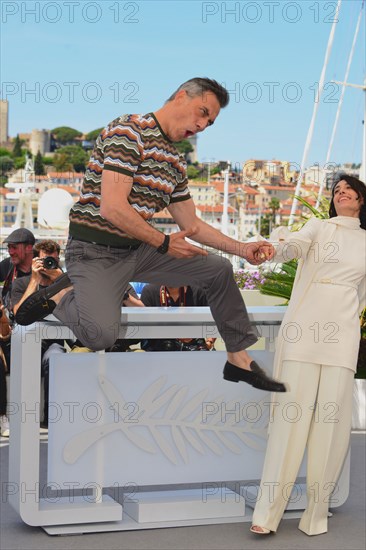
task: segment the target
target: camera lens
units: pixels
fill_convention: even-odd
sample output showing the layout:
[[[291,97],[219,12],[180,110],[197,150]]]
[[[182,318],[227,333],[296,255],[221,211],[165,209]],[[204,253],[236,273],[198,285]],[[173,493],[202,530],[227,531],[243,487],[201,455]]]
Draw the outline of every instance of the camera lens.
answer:
[[[48,257],[43,258],[43,267],[46,269],[57,269],[58,267],[58,260],[51,256],[46,256]]]

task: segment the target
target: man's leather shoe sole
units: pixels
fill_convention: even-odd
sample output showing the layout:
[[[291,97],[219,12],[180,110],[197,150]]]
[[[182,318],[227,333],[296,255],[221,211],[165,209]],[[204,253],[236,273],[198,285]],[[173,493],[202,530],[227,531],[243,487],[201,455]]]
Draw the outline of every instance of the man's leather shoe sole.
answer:
[[[68,287],[72,284],[66,273],[59,277],[49,286],[34,293],[23,302],[17,311],[15,317],[15,321],[20,325],[26,326],[43,319],[52,313],[56,306],[56,303],[51,298],[60,291]]]

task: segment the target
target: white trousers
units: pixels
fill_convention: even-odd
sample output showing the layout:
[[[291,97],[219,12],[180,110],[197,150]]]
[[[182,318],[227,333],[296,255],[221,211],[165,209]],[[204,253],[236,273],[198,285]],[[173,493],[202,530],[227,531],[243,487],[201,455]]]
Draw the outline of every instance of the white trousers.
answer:
[[[284,361],[280,379],[288,384],[289,392],[275,394],[274,413],[269,435],[260,489],[253,517],[253,524],[276,531],[284,512],[299,470],[306,446],[308,451],[307,468],[307,507],[300,521],[299,529],[312,536],[326,532],[330,497],[339,477],[348,448],[351,428],[353,386],[354,374],[350,369],[317,364],[291,361]]]

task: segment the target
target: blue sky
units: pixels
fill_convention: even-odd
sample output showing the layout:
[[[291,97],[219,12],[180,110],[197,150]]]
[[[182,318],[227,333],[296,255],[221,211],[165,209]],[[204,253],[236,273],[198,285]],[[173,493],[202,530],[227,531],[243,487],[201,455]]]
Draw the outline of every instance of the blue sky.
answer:
[[[1,30],[2,96],[10,102],[10,136],[37,128],[53,128],[64,124],[86,132],[105,125],[121,113],[156,111],[180,83],[194,76],[209,76],[226,85],[231,93],[231,103],[221,113],[214,126],[199,136],[198,149],[199,160],[229,160],[237,164],[251,158],[288,160],[299,165],[301,160],[327,44],[336,6],[336,1],[206,1],[189,0],[103,1],[73,0],[1,1]],[[321,99],[308,163],[324,163],[341,89],[329,82],[343,79],[362,0],[343,0],[335,34],[335,39],[326,77],[327,87]],[[361,162],[364,95],[361,90],[347,89],[331,159],[334,163]],[[365,73],[365,21],[363,17],[349,79],[362,85]]]

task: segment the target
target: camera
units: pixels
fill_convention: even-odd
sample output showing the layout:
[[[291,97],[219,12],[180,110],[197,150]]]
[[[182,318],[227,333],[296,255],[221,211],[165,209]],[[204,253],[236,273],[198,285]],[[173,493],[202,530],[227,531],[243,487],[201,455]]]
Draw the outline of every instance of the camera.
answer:
[[[205,341],[202,337],[198,339],[193,339],[189,342],[183,342],[178,339],[168,339],[162,340],[158,339],[152,340],[143,340],[141,346],[142,349],[146,351],[208,351]]]
[[[43,258],[43,267],[46,269],[56,269],[59,267],[58,260],[51,256],[46,256],[48,257]]]

